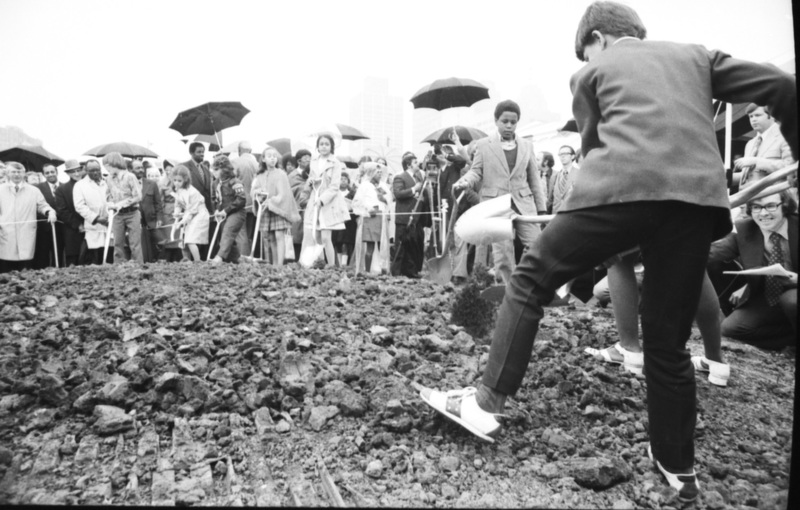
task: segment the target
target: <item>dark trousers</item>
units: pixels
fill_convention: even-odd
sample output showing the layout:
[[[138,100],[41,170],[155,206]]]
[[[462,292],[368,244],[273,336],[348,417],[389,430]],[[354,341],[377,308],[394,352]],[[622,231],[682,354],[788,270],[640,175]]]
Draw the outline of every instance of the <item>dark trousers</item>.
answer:
[[[0,273],[7,273],[13,271],[20,271],[32,268],[32,260],[19,261],[15,261],[3,260],[0,259]]]
[[[218,256],[224,261],[229,262],[238,262],[241,254],[236,242],[236,240],[240,232],[245,226],[246,215],[244,210],[240,210],[230,214],[225,220],[220,229],[219,238],[220,236]]]
[[[395,248],[396,252],[393,256],[391,266],[391,275],[414,276],[419,272],[423,262],[424,231],[421,227],[417,227],[413,232],[414,238],[409,240],[408,225],[396,224],[395,237]]]
[[[693,467],[694,458],[693,436],[696,418],[695,375],[686,345],[697,307],[714,225],[720,218],[721,209],[698,206],[674,201],[626,203],[559,213],[543,232],[528,248],[513,273],[500,308],[483,384],[507,395],[513,395],[518,389],[527,370],[543,306],[552,300],[555,290],[571,279],[595,267],[613,255],[640,245],[646,269],[642,292],[642,323],[650,439],[654,456],[667,468],[680,469]]]
[[[769,306],[763,293],[750,297],[747,302],[735,310],[723,320],[721,327],[722,336],[730,337],[763,349],[778,350],[788,346],[796,345],[797,339],[797,287],[783,291],[779,303],[775,306]]]

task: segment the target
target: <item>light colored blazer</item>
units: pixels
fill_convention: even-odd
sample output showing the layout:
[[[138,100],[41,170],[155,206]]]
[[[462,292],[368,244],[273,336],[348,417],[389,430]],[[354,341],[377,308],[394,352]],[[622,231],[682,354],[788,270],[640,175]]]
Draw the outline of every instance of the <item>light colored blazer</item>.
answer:
[[[762,134],[762,141],[758,148],[757,152],[753,150],[756,142],[756,137],[747,142],[745,149],[745,156],[757,157],[759,160],[750,173],[766,175],[791,164],[794,162],[789,145],[781,134],[779,125],[775,123]]]
[[[514,202],[522,215],[533,215],[547,210],[546,189],[540,178],[532,143],[517,136],[517,156],[514,168],[509,170],[505,152],[501,146],[499,132],[477,142],[475,154],[470,170],[458,181],[467,183],[470,187],[475,188],[480,185],[479,195],[482,202],[505,194],[511,194]]]

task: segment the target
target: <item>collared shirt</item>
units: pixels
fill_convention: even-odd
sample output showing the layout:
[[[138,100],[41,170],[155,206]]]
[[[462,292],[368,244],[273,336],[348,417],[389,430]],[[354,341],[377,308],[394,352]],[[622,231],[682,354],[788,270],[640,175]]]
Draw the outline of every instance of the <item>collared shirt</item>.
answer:
[[[120,208],[125,208],[137,204],[141,201],[141,187],[136,177],[130,172],[126,170],[120,170],[114,175],[109,175],[106,181],[108,186],[108,201],[115,204]]]
[[[765,259],[769,261],[769,257],[772,247],[772,242],[770,238],[773,232],[781,236],[781,252],[783,255],[783,265],[785,269],[792,270],[789,254],[788,231],[788,222],[785,217],[780,226],[775,230],[768,230],[760,229],[762,234],[764,237],[764,249]]]

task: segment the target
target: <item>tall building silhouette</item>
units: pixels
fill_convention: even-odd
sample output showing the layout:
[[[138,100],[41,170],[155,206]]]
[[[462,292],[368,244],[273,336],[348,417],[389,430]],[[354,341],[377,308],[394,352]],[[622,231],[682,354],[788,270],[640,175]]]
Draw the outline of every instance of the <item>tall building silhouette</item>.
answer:
[[[389,94],[388,80],[383,78],[367,77],[364,81],[364,89],[350,100],[350,124],[365,133],[371,139],[351,142],[350,147],[350,155],[356,158],[366,154],[373,157],[384,156],[393,167],[399,166],[404,144],[403,133],[403,98]]]

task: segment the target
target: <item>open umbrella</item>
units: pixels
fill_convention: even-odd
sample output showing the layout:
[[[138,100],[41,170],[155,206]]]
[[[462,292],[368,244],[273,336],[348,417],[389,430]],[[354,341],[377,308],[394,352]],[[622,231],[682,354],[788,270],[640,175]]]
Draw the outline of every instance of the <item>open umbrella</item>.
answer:
[[[23,164],[26,168],[41,171],[44,164],[49,163],[57,166],[65,162],[63,159],[48,151],[41,146],[20,144],[0,151],[0,161],[15,161]]]
[[[200,134],[202,135],[197,135],[192,139],[188,137],[182,138],[181,141],[185,144],[189,143],[190,141],[194,142],[198,142],[205,143],[209,144],[208,151],[212,152],[216,152],[220,151],[220,146],[217,144],[222,142],[222,134],[220,133],[216,136],[208,135]]]
[[[144,157],[158,158],[158,155],[152,151],[142,146],[125,142],[115,142],[97,146],[85,152],[84,155],[99,157],[105,156],[106,154],[114,152],[119,152],[122,156],[131,158]]]
[[[430,84],[423,87],[413,95],[410,100],[416,108],[431,108],[439,111],[453,107],[468,107],[481,100],[489,98],[488,88],[475,80],[451,77],[451,78],[437,80]]]
[[[299,149],[305,149],[313,152],[311,146],[300,141],[287,138],[279,138],[266,142],[266,145],[273,147],[283,156],[290,154],[294,155]]]
[[[337,155],[336,158],[341,162],[348,168],[354,169],[358,167],[358,163],[352,156],[346,155]]]
[[[356,128],[348,125],[335,123],[337,124],[327,125],[315,131],[312,135],[317,136],[324,133],[332,134],[334,137],[352,141],[365,139],[369,139],[368,136]]]
[[[169,127],[184,135],[195,134],[216,135],[222,130],[234,126],[239,125],[244,116],[251,111],[238,102],[209,102],[181,112],[177,116]],[[222,145],[220,140],[217,145]]]
[[[449,127],[438,130],[426,137],[421,143],[429,143],[450,144],[454,143],[449,138],[454,128],[462,145],[466,145],[475,140],[489,136],[484,132],[475,128],[461,126],[457,125],[458,126]]]
[[[217,151],[221,154],[231,154],[238,155],[238,148],[240,141],[236,141],[227,144]],[[267,144],[257,142],[255,143],[251,143],[252,151],[253,155],[260,155],[266,147]]]

